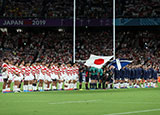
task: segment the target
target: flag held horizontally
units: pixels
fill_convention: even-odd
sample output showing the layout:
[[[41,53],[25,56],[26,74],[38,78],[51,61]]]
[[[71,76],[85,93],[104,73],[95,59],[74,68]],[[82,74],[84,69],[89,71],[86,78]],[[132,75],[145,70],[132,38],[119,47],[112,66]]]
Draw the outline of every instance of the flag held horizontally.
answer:
[[[86,61],[85,65],[91,67],[99,68],[99,69],[103,67],[103,65],[104,65],[112,58],[114,57],[112,56],[98,56],[91,54],[89,59]]]
[[[117,60],[113,60],[109,65],[110,67],[112,65],[119,70],[129,64],[133,62],[132,61],[123,59],[115,59]]]

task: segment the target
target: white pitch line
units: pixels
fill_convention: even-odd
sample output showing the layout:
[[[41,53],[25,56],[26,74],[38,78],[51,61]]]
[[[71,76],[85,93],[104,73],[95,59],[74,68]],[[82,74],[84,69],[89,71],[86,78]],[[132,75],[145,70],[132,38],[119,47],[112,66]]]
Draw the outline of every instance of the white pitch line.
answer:
[[[155,102],[106,102],[109,103],[114,103],[127,104],[157,104],[155,105],[159,104],[160,104],[160,103],[155,103],[157,102],[153,103]]]
[[[103,115],[122,115],[127,114],[140,113],[148,112],[155,111],[160,111],[160,109],[152,109],[148,110],[144,110],[138,111],[129,112],[117,113],[105,114]]]
[[[77,103],[81,103],[94,102],[99,101],[97,100],[87,100],[85,101],[67,101],[61,102],[49,103],[50,104],[64,104]]]

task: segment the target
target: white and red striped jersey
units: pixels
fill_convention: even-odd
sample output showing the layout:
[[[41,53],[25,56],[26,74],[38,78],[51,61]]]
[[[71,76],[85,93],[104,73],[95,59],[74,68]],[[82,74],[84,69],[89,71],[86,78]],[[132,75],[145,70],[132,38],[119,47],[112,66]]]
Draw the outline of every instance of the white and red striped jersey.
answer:
[[[21,72],[24,76],[25,72],[25,66],[21,65],[20,64]]]
[[[51,76],[51,69],[47,68],[46,69],[46,73],[50,78]]]
[[[55,66],[55,75],[58,75],[60,71],[60,69],[59,68]]]
[[[45,67],[41,65],[40,68],[41,66],[41,72],[44,76],[46,73],[46,67]]]
[[[20,76],[21,70],[20,68],[16,67],[15,67],[14,71],[16,75]]]
[[[30,69],[33,76],[34,76],[36,72],[36,68],[33,66],[31,66]]]
[[[76,74],[79,74],[79,67],[75,67],[76,71]]]
[[[51,69],[52,74],[55,74],[55,66],[52,66]]]
[[[40,74],[41,68],[41,66],[39,65],[37,66],[36,67],[36,74]]]
[[[66,67],[66,72],[69,77],[70,74],[70,67]]]
[[[8,70],[8,74],[11,74],[9,73],[13,74],[12,65],[10,63],[8,66],[7,72]]]
[[[75,76],[76,72],[76,68],[74,67],[72,67],[72,72]]]
[[[64,65],[62,68],[62,73],[65,74],[66,72],[66,67]]]
[[[25,67],[25,76],[29,76],[31,72],[31,71],[30,67],[26,66],[28,67]]]
[[[8,68],[8,64],[4,63],[2,64],[2,68],[6,68],[7,69]]]

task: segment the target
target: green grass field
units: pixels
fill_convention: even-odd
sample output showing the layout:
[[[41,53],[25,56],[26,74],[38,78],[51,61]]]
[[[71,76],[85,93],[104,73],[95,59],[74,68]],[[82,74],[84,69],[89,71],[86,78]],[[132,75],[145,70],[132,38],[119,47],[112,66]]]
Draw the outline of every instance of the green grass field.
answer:
[[[4,94],[0,93],[0,115],[121,115],[125,114],[138,115],[160,115],[160,88],[148,88],[146,89],[121,89],[115,90],[117,89],[107,90],[93,90],[85,91],[87,90],[79,91],[61,91],[41,92],[19,93],[12,93]]]

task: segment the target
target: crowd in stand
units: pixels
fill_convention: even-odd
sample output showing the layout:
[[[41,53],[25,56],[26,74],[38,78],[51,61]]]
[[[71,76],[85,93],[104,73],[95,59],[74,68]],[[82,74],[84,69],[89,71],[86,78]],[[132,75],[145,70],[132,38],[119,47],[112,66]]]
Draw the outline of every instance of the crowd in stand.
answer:
[[[57,18],[66,18],[68,19],[73,17],[73,1],[71,0],[34,0],[30,1],[24,0],[3,0],[1,7],[2,7],[1,13],[3,17],[36,17]],[[160,7],[159,0],[120,0],[116,1],[116,16],[119,17],[159,17],[160,15]],[[77,0],[76,8],[77,14],[77,18],[83,19],[89,19],[93,18],[96,19],[107,18],[111,18],[112,16],[113,5],[112,0]]]
[[[26,61],[33,62],[39,60],[45,60],[46,62],[50,62],[52,61],[62,63],[71,63],[72,61],[73,44],[72,37],[72,33],[68,32],[53,32],[49,31],[42,33],[44,32],[38,33],[30,32],[14,33],[16,32],[1,33],[0,36],[0,58],[2,59],[5,57],[16,60],[14,61],[20,60],[18,61],[25,59]],[[149,63],[152,65],[160,66],[159,64],[160,60],[160,42],[158,39],[160,38],[160,34],[156,32],[146,31],[141,31],[136,33],[132,31],[125,31],[123,32],[118,32],[116,37],[116,57],[119,58],[123,58],[131,60],[135,61],[134,62],[134,64],[142,64]],[[108,31],[96,32],[80,32],[77,34],[76,41],[76,60],[86,60],[89,58],[90,54],[101,55],[112,55],[112,46],[113,48],[112,41],[112,34],[109,29]]]
[[[159,0],[119,0],[119,6],[117,12],[117,16],[120,17],[160,17],[160,7]]]

